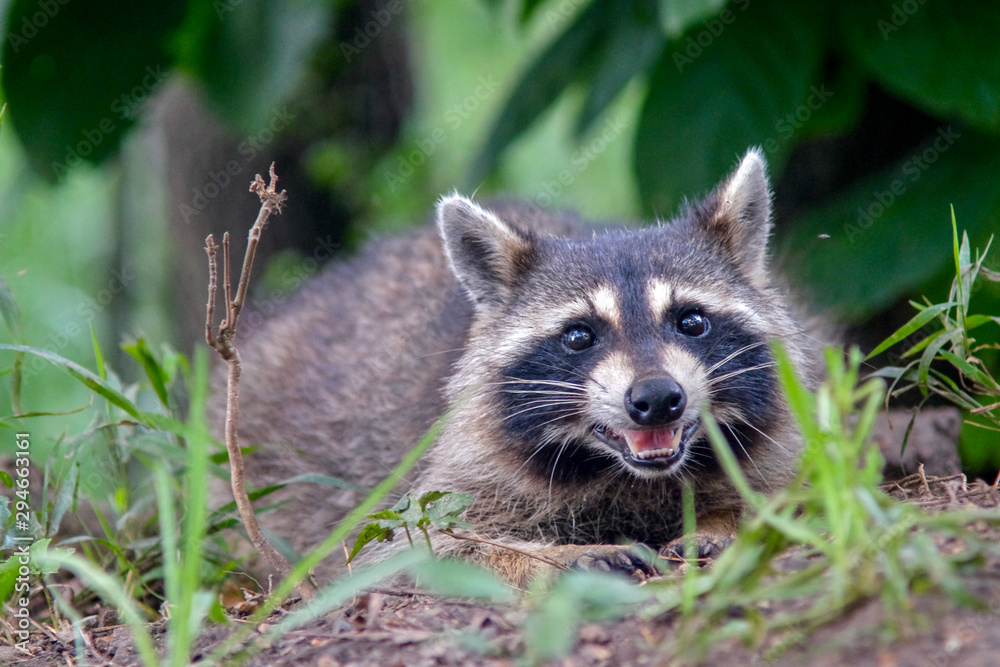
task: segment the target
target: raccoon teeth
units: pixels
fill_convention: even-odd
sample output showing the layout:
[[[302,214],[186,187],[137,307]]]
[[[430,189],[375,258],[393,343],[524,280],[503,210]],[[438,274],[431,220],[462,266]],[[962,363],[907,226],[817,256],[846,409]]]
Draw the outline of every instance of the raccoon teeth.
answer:
[[[624,431],[624,437],[633,457],[638,460],[645,460],[673,456],[679,449],[682,432],[681,427],[675,427],[650,430]]]

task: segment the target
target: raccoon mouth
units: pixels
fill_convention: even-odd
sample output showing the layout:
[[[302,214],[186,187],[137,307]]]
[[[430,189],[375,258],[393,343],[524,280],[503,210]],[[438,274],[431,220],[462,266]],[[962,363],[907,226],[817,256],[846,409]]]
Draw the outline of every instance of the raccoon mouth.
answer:
[[[593,430],[598,439],[612,447],[619,450],[627,462],[633,465],[660,467],[674,462],[682,455],[684,448],[697,426],[697,421],[685,427],[678,425],[656,429],[616,431],[606,426],[596,425]]]

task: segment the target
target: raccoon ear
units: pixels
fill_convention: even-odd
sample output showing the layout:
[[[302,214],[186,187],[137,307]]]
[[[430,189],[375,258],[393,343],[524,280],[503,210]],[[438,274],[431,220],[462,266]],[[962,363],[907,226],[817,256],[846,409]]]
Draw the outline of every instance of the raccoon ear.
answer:
[[[442,198],[437,207],[437,221],[445,252],[453,273],[477,305],[502,303],[534,263],[536,255],[536,240],[533,234],[505,222],[492,212],[457,194]]]
[[[771,230],[771,194],[764,158],[759,148],[750,148],[736,169],[706,200],[701,208],[705,215],[700,216],[702,225],[714,239],[738,264],[746,276],[754,282],[766,282],[767,241]]]

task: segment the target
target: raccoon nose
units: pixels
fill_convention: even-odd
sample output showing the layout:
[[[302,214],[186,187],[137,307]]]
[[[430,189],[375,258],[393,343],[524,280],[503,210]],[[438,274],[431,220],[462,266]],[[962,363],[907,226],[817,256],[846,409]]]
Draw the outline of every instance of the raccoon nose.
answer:
[[[670,423],[680,418],[686,406],[686,395],[680,384],[670,376],[643,379],[637,382],[626,392],[624,401],[626,410],[629,416],[636,424],[644,426],[657,426]]]

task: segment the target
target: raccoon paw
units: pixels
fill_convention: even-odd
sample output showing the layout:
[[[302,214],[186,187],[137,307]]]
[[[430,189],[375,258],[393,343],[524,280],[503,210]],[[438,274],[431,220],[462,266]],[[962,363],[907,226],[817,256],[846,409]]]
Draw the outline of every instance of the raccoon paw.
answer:
[[[589,546],[566,563],[569,568],[579,570],[613,572],[623,574],[637,581],[644,581],[647,577],[654,576],[659,573],[646,560],[629,548],[617,546]]]
[[[671,561],[686,563],[690,561],[698,561],[699,566],[705,564],[709,561],[716,559],[734,540],[734,536],[730,535],[714,533],[694,533],[694,543],[695,553],[689,556],[686,554],[687,542],[686,538],[677,538],[662,548],[659,555],[663,559]]]

